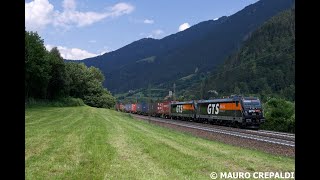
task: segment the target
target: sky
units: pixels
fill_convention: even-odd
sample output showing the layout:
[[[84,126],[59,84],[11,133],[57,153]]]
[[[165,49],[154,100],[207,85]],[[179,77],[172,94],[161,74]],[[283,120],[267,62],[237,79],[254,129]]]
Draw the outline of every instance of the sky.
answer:
[[[186,29],[203,21],[211,20],[215,20],[222,16],[229,16],[258,1],[259,0],[129,0],[127,1],[107,0],[25,0],[25,26],[27,31],[36,31],[44,41],[45,46],[49,50],[53,47],[57,47],[64,59],[79,60],[96,56],[116,50],[126,45],[143,38],[150,38],[159,39]]]

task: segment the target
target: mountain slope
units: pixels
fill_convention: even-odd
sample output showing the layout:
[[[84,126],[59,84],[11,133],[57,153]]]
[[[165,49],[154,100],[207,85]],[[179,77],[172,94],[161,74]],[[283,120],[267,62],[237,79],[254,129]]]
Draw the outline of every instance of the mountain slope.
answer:
[[[264,99],[269,96],[279,96],[294,101],[295,99],[295,11],[294,8],[282,12],[268,20],[263,26],[253,33],[251,37],[246,41],[241,49],[232,55],[220,66],[219,70],[203,81],[199,84],[194,85],[191,90],[184,92],[185,97],[196,94],[200,97],[205,98],[209,98],[213,95],[208,92],[215,90],[221,95],[240,94],[258,94]]]
[[[176,33],[159,40],[148,38],[141,39],[115,51],[96,57],[83,60],[86,65],[100,68],[106,77],[105,86],[114,93],[124,92],[133,89],[145,87],[149,84],[158,84],[176,80],[193,73],[196,69],[200,72],[210,71],[214,67],[221,62],[231,53],[240,47],[241,43],[248,37],[250,33],[258,28],[265,21],[277,13],[288,8],[293,4],[293,0],[261,0],[254,4],[248,6],[234,15],[227,17],[222,17],[215,21],[211,20],[202,22],[189,28],[184,31]]]

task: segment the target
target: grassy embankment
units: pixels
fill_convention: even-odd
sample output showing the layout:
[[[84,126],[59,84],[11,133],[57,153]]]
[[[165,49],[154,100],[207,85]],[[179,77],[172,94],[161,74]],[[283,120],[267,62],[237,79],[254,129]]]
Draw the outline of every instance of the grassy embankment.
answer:
[[[25,151],[26,179],[152,179],[210,179],[209,174],[213,172],[226,172],[283,171],[295,171],[294,159],[290,158],[272,155],[257,151],[245,149],[224,144],[195,137],[191,135],[167,129],[141,121],[135,120],[128,115],[111,110],[94,108],[86,106],[79,107],[42,107],[26,108],[25,133]]]

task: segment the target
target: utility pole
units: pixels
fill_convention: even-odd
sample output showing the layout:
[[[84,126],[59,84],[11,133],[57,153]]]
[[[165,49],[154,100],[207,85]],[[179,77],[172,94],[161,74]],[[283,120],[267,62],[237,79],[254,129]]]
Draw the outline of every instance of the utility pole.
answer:
[[[148,114],[148,118],[150,121],[150,117],[151,103],[151,87],[149,82],[148,87],[148,103],[149,101],[148,106],[149,106],[148,109],[149,113]]]
[[[176,97],[175,87],[176,89],[176,84],[174,82],[173,87],[173,100],[174,102],[176,98],[175,95]]]
[[[203,99],[203,90],[204,92],[203,87],[203,82],[201,82],[200,85],[200,98]]]

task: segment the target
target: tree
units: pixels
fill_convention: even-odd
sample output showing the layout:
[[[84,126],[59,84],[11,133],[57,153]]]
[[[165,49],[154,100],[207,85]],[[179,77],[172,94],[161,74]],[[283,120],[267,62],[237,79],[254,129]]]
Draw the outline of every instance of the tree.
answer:
[[[102,84],[105,78],[102,73],[98,68],[92,67],[89,68],[82,63],[78,63],[68,62],[66,65],[66,70],[68,73],[69,84],[69,88],[70,96],[79,98],[83,99],[86,104],[91,106],[98,107],[109,108],[113,107],[115,103],[115,99],[108,90],[104,89]]]
[[[49,80],[51,78],[50,73],[50,65],[47,58],[46,59],[47,52],[43,43],[43,41],[40,37],[36,32],[29,32],[25,31],[25,97],[27,98],[31,97],[36,98],[46,98],[46,92]]]
[[[278,131],[291,132],[295,132],[295,104],[291,102],[283,100],[284,99],[270,98],[264,106],[264,114],[266,119],[266,123],[263,124],[261,128],[271,130]]]
[[[73,97],[83,98],[85,93],[86,83],[86,73],[87,67],[82,63],[77,63],[69,62],[65,64],[65,66],[66,70],[69,81],[69,95]]]
[[[65,64],[57,48],[58,47],[55,47],[51,49],[51,50],[47,55],[48,60],[51,67],[51,69],[50,73],[51,77],[49,81],[47,92],[47,97],[50,99],[54,99],[65,96],[68,94],[67,89],[67,77],[66,73]]]

